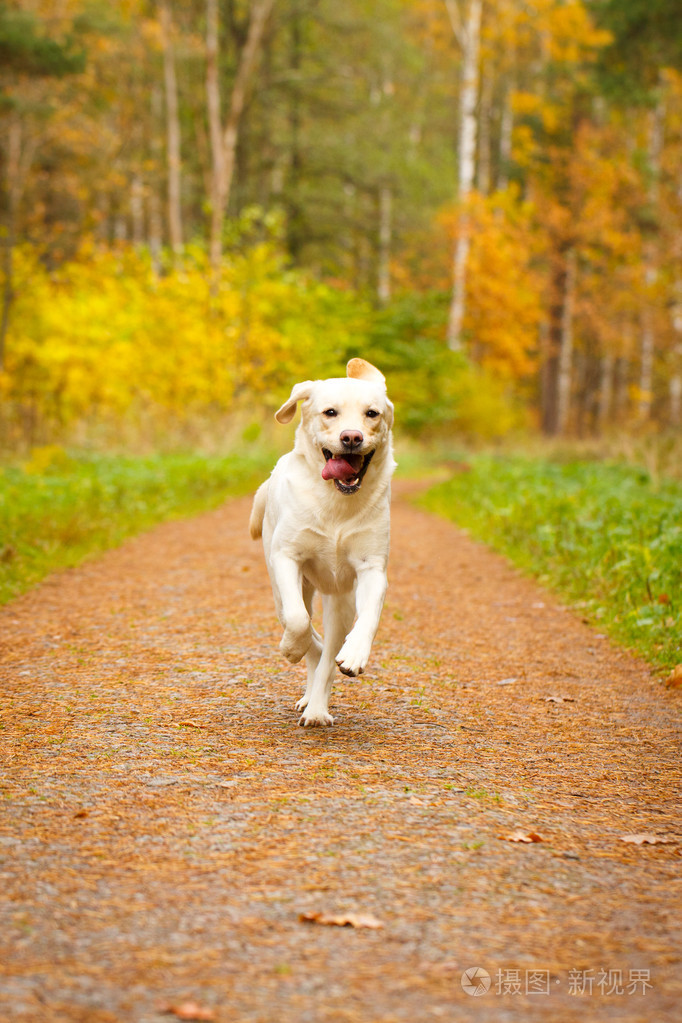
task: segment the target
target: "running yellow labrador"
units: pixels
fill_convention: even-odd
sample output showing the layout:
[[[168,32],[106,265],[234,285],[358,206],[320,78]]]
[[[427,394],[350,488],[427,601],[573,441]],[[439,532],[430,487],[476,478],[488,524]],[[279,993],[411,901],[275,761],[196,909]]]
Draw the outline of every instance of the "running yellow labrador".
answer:
[[[393,405],[387,397],[385,377],[364,359],[354,358],[347,364],[347,377],[297,383],[275,417],[282,424],[292,421],[300,401],[302,414],[293,450],[279,459],[272,473],[255,495],[250,523],[251,537],[262,539],[278,617],[284,628],[280,649],[291,664],[306,658],[308,686],[295,708],[302,712],[299,724],[309,726],[334,724],[328,705],[336,665],[350,677],[363,673],[377,629],[385,596],[390,527],[390,480],[395,467],[392,450]],[[314,592],[322,594],[324,638],[312,627],[311,619]]]

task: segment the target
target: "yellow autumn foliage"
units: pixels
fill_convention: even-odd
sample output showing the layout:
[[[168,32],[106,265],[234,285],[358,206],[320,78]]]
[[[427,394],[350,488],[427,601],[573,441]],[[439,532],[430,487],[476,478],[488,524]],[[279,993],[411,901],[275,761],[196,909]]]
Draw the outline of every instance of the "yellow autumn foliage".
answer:
[[[182,269],[157,278],[147,258],[126,247],[114,252],[91,249],[55,273],[48,272],[29,248],[18,250],[15,260],[16,295],[8,340],[6,370],[0,377],[0,391],[5,402],[28,409],[42,422],[62,427],[82,418],[115,421],[136,408],[153,409],[179,420],[198,414],[272,405],[280,399],[282,385],[301,374],[328,374],[366,330],[366,308],[356,297],[315,281],[301,273],[287,270],[275,248],[266,242],[225,261],[221,285],[215,296],[210,293],[205,254],[189,250]]]

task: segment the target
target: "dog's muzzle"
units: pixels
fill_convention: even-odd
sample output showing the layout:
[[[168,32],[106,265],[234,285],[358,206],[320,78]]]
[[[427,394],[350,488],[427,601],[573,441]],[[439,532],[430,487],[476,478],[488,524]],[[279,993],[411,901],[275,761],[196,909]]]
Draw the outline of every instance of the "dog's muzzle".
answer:
[[[326,480],[333,479],[335,486],[341,493],[349,495],[357,492],[360,488],[365,475],[375,451],[364,454],[352,454],[346,453],[334,456],[331,451],[325,448],[322,452],[325,459],[325,464],[322,471],[322,478]]]

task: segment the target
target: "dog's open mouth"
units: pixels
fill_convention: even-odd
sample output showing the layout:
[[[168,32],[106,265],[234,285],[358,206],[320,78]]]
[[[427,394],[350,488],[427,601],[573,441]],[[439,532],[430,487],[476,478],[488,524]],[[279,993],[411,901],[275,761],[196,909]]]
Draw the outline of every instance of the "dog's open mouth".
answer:
[[[335,456],[327,449],[322,449],[325,460],[325,465],[322,471],[322,478],[328,480],[333,479],[336,487],[342,494],[352,494],[357,492],[360,488],[365,474],[375,451],[364,454],[347,454]]]

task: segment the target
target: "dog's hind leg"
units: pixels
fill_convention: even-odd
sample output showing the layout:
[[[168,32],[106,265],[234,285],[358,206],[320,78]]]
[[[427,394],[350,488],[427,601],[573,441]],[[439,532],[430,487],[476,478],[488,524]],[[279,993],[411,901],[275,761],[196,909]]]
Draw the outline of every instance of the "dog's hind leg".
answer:
[[[312,627],[312,642],[305,655],[307,671],[307,683],[304,695],[296,704],[296,710],[303,711],[308,704],[312,690],[315,673],[319,663],[323,645],[322,639],[318,632]],[[311,619],[313,611],[313,602],[315,590],[311,583],[304,576],[302,590],[304,603]]]
[[[298,709],[304,710],[298,723],[303,726],[333,725],[333,719],[328,710],[329,699],[336,668],[335,657],[352,625],[355,612],[355,606],[353,593],[337,595],[323,595],[323,612],[324,634],[321,653],[314,675],[310,692],[306,691],[307,701],[306,705],[301,701]]]

